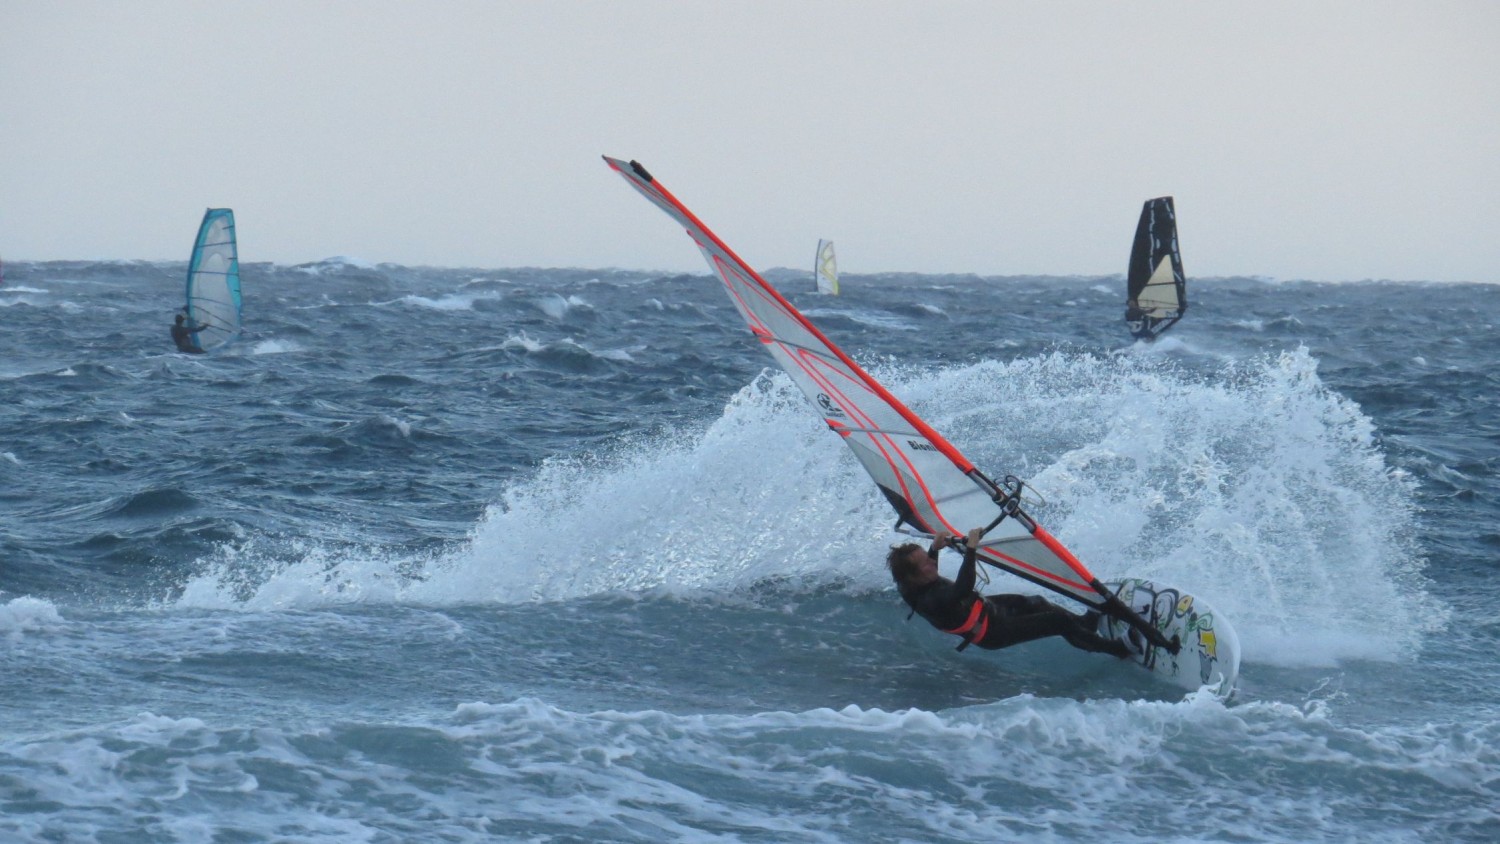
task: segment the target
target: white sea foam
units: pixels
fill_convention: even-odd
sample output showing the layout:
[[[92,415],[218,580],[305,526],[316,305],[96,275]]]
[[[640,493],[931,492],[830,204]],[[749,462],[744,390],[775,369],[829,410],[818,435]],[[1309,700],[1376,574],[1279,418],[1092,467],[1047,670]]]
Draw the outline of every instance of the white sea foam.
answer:
[[[378,265],[363,258],[345,255],[339,255],[323,259],[316,265],[328,268],[335,268],[349,267],[370,270],[377,269]]]
[[[1195,841],[1239,828],[1238,818],[1205,812],[1204,806],[1243,802],[1247,783],[1254,788],[1252,837],[1271,829],[1328,828],[1323,783],[1328,776],[1368,776],[1416,785],[1426,782],[1481,797],[1480,781],[1500,767],[1500,754],[1487,743],[1497,735],[1494,725],[1370,731],[1341,726],[1324,704],[1256,703],[1232,708],[1202,692],[1176,702],[1040,699],[1026,696],[943,712],[845,708],[744,714],[676,715],[657,711],[576,713],[529,698],[503,704],[469,703],[458,706],[442,733],[484,759],[477,765],[491,784],[512,794],[507,801],[516,820],[531,821],[568,809],[560,795],[586,794],[599,811],[578,816],[578,823],[605,823],[618,803],[653,808],[649,821],[660,824],[662,814],[723,826],[754,825],[767,806],[778,808],[764,823],[781,823],[798,840],[867,840],[877,829],[901,839],[1007,840],[1038,835],[1072,841],[1070,826],[1116,829],[1110,840],[1155,840],[1164,828]],[[696,783],[727,778],[755,796],[728,802],[707,797]],[[1162,793],[1197,795],[1198,800],[1170,801],[1141,798]]]
[[[556,294],[543,297],[535,302],[535,306],[552,319],[560,320],[566,317],[570,311],[578,309],[591,309],[592,307],[588,302],[576,295],[570,295],[565,297]]]
[[[523,331],[519,334],[508,337],[500,346],[501,349],[516,349],[518,348],[531,353],[542,351],[544,347],[542,343],[532,338]]]
[[[979,465],[1033,465],[1030,480],[1054,505],[1034,513],[1102,577],[1133,575],[1158,579],[1198,594],[1234,621],[1248,657],[1290,664],[1325,663],[1340,657],[1398,658],[1417,645],[1421,633],[1440,627],[1446,613],[1424,592],[1410,479],[1389,468],[1374,442],[1372,425],[1355,404],[1323,387],[1310,354],[1299,351],[1227,367],[1213,378],[1180,374],[1166,361],[1128,355],[1104,360],[1059,356],[975,367],[970,373],[944,372],[931,387],[940,392],[978,391],[990,399],[973,403],[949,425],[938,413],[931,421],[956,441],[1004,444],[998,449],[968,453]]]
[[[476,301],[494,301],[502,298],[502,293],[495,291],[476,291],[463,293],[454,293],[434,298],[417,295],[407,295],[398,300],[402,303],[430,309],[449,311],[472,310]]]
[[[1500,728],[1492,723],[1363,728],[1346,725],[1329,703],[1253,703],[1231,707],[1203,692],[1175,701],[1078,700],[1026,696],[940,711],[845,706],[737,713],[673,713],[654,709],[578,711],[529,696],[497,702],[471,700],[399,721],[291,723],[282,719],[251,728],[214,726],[216,718],[143,712],[82,729],[0,737],[0,758],[25,781],[28,799],[48,803],[45,817],[32,810],[16,820],[82,839],[131,821],[180,832],[208,824],[251,838],[274,838],[292,828],[310,840],[374,840],[419,823],[424,834],[447,840],[492,840],[495,830],[598,840],[712,840],[730,833],[800,842],[867,840],[1079,840],[1085,831],[1110,829],[1110,841],[1159,841],[1164,828],[1185,841],[1239,836],[1247,840],[1404,840],[1405,834],[1382,837],[1369,812],[1331,812],[1347,778],[1371,780],[1370,788],[1422,790],[1454,801],[1452,820],[1480,830],[1493,817],[1494,778],[1500,767]]]
[[[411,435],[411,424],[406,421],[383,414],[379,414],[375,418],[379,425],[394,429],[403,439],[409,439]]]
[[[303,351],[303,347],[298,343],[291,340],[270,339],[257,342],[250,350],[251,355],[264,355],[290,353]]]
[[[55,605],[48,601],[27,596],[20,596],[0,606],[0,634],[11,641],[18,641],[29,634],[58,629],[65,623]]]
[[[629,348],[596,350],[570,337],[564,337],[550,344],[545,344],[531,337],[525,331],[509,337],[497,348],[504,350],[518,349],[533,354],[549,350],[562,349],[578,350],[590,356],[605,360],[627,363],[636,362],[631,352],[644,350],[645,346],[634,346]]]
[[[449,568],[414,589],[424,597],[451,600],[461,595],[487,594],[501,601],[562,599],[617,590],[739,588],[770,576],[826,576],[827,559],[855,559],[878,550],[887,520],[867,494],[867,481],[817,423],[779,376],[741,390],[723,417],[700,434],[672,433],[625,443],[610,455],[548,461],[536,476],[511,488],[475,531],[468,549],[450,560]],[[573,542],[562,547],[548,539],[567,534]]]
[[[636,362],[629,349],[610,349],[591,353],[600,358],[620,362],[631,363]],[[644,347],[633,347],[635,351],[641,351]]]
[[[406,573],[428,561],[378,548],[363,547],[352,544],[315,543],[299,540],[280,542],[268,539],[254,539],[240,544],[221,546],[212,557],[203,561],[202,571],[186,580],[173,604],[183,608],[263,611],[370,602],[387,603],[403,600]]]

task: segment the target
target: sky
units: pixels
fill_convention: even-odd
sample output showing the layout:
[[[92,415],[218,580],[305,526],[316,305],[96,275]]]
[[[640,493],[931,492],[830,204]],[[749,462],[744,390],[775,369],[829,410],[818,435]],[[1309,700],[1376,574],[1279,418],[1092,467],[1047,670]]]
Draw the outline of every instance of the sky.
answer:
[[[841,271],[1103,276],[1123,274],[1142,201],[1173,194],[1188,277],[1259,276],[1283,280],[1500,281],[1500,3],[1483,0],[1258,0],[1254,3],[881,0],[548,0],[544,2],[289,0],[237,3],[154,0],[3,0],[0,4],[0,259],[185,259],[205,207],[234,208],[242,260],[293,264],[346,255],[361,261],[454,267],[586,267],[706,273],[702,258],[678,227],[607,169],[600,155],[638,160],[753,267],[810,267],[818,238],[836,241]]]

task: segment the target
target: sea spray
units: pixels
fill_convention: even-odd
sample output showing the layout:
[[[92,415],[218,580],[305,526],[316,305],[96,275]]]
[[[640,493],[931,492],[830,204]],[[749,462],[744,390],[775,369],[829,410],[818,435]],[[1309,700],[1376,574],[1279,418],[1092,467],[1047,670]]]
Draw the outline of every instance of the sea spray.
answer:
[[[1145,576],[1200,594],[1234,622],[1248,659],[1294,665],[1404,654],[1443,619],[1443,608],[1425,592],[1409,479],[1386,464],[1368,420],[1354,403],[1323,386],[1311,355],[1298,350],[1194,372],[1160,356],[1053,353],[1030,358],[918,369],[881,362],[877,376],[993,476],[1018,473],[1034,488],[1031,512],[1101,577]],[[770,368],[727,401],[720,416],[698,430],[670,429],[619,438],[609,449],[546,460],[535,473],[509,486],[460,547],[424,559],[370,548],[304,546],[296,558],[212,569],[192,584],[183,599],[198,605],[210,594],[230,595],[255,606],[357,601],[410,601],[438,603],[557,601],[612,592],[737,593],[765,581],[840,584],[863,592],[889,588],[879,562],[895,518],[853,458],[824,427],[783,373]],[[996,575],[990,591],[1035,591],[1030,584]]]

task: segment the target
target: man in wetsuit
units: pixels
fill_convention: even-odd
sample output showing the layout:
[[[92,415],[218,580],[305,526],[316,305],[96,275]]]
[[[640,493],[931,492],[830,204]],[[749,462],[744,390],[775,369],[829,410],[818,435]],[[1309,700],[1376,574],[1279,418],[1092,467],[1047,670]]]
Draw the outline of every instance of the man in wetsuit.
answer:
[[[203,353],[203,349],[196,343],[192,335],[204,330],[210,326],[185,323],[185,315],[179,312],[175,318],[175,323],[171,328],[171,336],[178,350],[187,353]]]
[[[1097,613],[1077,616],[1039,596],[1012,594],[981,596],[975,589],[977,550],[984,531],[979,527],[968,533],[964,559],[955,581],[940,576],[936,556],[944,547],[961,545],[951,534],[939,531],[926,551],[914,542],[892,547],[886,561],[903,599],[935,628],[964,637],[959,651],[971,644],[987,649],[996,649],[1051,636],[1061,636],[1073,646],[1087,651],[1107,653],[1125,659],[1134,654],[1123,642],[1104,638],[1094,632]]]

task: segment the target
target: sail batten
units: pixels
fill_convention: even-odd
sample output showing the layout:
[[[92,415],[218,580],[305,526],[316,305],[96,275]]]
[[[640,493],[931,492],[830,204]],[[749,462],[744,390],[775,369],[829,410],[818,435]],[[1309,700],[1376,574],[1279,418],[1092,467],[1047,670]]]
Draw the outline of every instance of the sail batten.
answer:
[[[880,434],[895,436],[899,436],[920,437],[919,432],[893,429],[869,428],[851,427],[841,426],[839,430],[849,433],[857,433]]]
[[[830,428],[839,435],[895,510],[900,524],[929,535],[944,530],[960,536],[975,527],[992,526],[979,548],[980,559],[1054,591],[1096,607],[1106,602],[1096,578],[1068,551],[1019,509],[1009,493],[976,469],[962,453],[851,359],[637,163],[605,157],[605,162],[638,191],[687,230],[753,334],[791,378]]]
[[[205,213],[196,238],[189,262],[186,283],[184,309],[191,323],[207,327],[192,334],[193,341],[200,350],[206,351],[223,346],[237,338],[241,331],[242,313],[237,241],[233,210],[221,208],[209,208]]]

